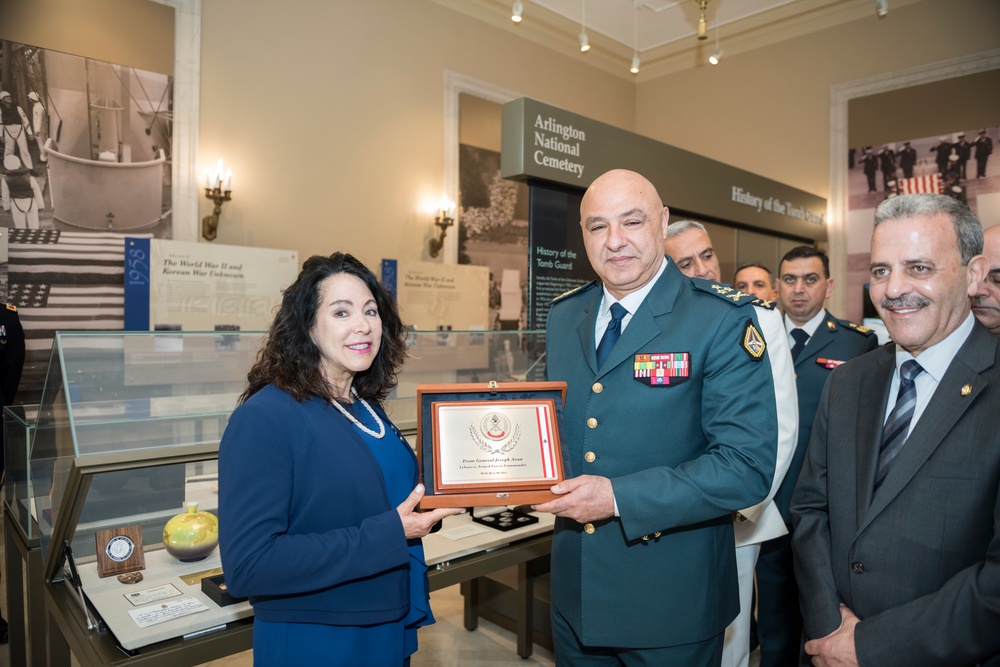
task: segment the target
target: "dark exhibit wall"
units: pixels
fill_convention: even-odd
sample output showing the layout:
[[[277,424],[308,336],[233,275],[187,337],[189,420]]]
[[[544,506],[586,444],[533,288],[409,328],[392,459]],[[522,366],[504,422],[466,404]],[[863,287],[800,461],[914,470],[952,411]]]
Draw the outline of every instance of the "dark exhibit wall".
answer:
[[[544,329],[551,301],[560,295],[596,278],[587,257],[580,225],[580,205],[584,190],[555,185],[539,181],[530,181],[529,247],[528,329]]]

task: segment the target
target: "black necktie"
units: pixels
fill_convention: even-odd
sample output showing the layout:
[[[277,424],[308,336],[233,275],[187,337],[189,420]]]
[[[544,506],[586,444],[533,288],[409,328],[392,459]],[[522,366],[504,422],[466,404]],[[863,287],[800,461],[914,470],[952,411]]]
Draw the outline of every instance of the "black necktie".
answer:
[[[621,335],[621,327],[623,319],[629,313],[626,309],[618,303],[613,303],[610,308],[612,317],[600,342],[598,345],[596,354],[597,358],[597,367],[600,369],[612,350],[615,344]]]
[[[794,362],[795,361],[804,348],[806,343],[809,338],[809,334],[800,328],[793,328],[790,333],[795,342],[791,350],[791,356]]]
[[[874,488],[876,491],[884,480],[891,464],[901,450],[906,440],[916,404],[916,394],[915,379],[923,370],[916,360],[911,359],[904,362],[900,368],[900,381],[896,404],[885,423],[882,434],[882,442],[880,448]]]

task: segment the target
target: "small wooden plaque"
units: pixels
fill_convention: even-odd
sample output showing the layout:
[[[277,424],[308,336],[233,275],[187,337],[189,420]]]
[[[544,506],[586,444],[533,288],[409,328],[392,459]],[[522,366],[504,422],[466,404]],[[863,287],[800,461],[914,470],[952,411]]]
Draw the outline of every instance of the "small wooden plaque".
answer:
[[[97,559],[97,568],[98,574],[101,578],[144,569],[145,565],[142,541],[142,531],[140,525],[132,525],[113,529],[103,530],[95,532]]]

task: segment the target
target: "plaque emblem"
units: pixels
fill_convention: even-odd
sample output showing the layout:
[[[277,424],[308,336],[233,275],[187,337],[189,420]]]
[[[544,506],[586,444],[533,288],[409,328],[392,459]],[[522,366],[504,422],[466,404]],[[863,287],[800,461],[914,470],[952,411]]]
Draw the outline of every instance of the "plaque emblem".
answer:
[[[495,412],[491,412],[482,419],[480,425],[480,429],[484,436],[489,439],[495,441],[503,440],[507,438],[511,430],[510,420],[505,415]]]
[[[132,555],[135,549],[135,545],[129,537],[123,535],[119,535],[112,538],[107,544],[105,548],[105,553],[112,561],[121,562],[128,560]]]
[[[520,424],[514,425],[512,430],[510,419],[504,414],[497,412],[490,412],[481,419],[478,429],[473,423],[469,428],[470,434],[478,447],[485,452],[494,456],[507,453],[513,450],[521,436]]]

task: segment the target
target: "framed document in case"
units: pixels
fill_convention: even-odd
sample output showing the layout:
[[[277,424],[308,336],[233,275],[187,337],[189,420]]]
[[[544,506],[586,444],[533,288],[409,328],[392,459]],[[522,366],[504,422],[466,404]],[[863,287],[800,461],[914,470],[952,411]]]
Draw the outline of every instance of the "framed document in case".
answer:
[[[561,382],[419,385],[417,389],[418,411],[418,459],[421,465],[421,480],[427,490],[420,504],[422,508],[528,504],[545,502],[554,498],[549,487],[565,479],[558,424],[567,385]]]

